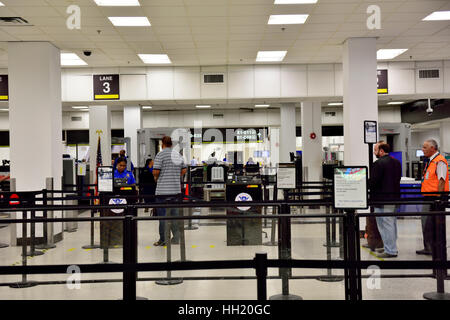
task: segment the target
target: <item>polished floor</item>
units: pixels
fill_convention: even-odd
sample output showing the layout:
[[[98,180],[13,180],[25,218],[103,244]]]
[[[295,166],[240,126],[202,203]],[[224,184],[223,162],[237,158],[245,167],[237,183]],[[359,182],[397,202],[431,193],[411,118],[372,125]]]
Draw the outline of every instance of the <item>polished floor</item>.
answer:
[[[178,271],[172,272],[171,277],[215,277],[215,280],[184,280],[181,284],[159,285],[155,279],[168,277],[166,272],[142,272],[137,276],[144,281],[137,281],[137,295],[153,300],[256,300],[256,281],[252,279],[236,279],[236,278],[255,275],[254,270],[234,270],[208,270]],[[122,299],[122,273],[109,273],[107,274],[81,274],[81,281],[94,280],[89,283],[81,283],[79,289],[70,289],[65,282],[72,276],[68,274],[50,275],[29,275],[27,280],[47,282],[34,287],[17,289],[4,284],[22,280],[20,275],[0,276],[0,300],[51,300],[58,299],[109,300]],[[253,246],[226,246],[227,234],[226,225],[223,220],[200,220],[196,230],[186,230],[186,259],[192,261],[215,260],[251,259],[259,252],[266,252],[269,258],[278,258],[278,250],[276,246],[263,245]],[[407,278],[363,278],[363,299],[372,300],[422,300],[423,293],[436,291],[436,280],[432,278],[421,278],[412,276],[419,274],[430,274],[432,270],[383,270],[380,275],[412,275]],[[58,243],[56,248],[48,250],[41,256],[29,257],[26,262],[31,265],[56,264],[73,264],[102,263],[104,253],[99,249],[82,249],[83,245],[89,244],[90,227],[89,223],[78,223],[76,232],[64,232],[64,239]],[[292,258],[297,259],[327,259],[325,224],[316,218],[312,221],[305,218],[293,220],[292,227]],[[329,271],[322,269],[292,269],[293,277],[303,277],[307,279],[290,279],[289,284],[289,292],[306,300],[344,300],[344,281],[329,282],[317,280],[317,277],[327,275]],[[419,219],[410,218],[398,220],[399,237],[398,241],[399,253],[397,260],[432,260],[427,256],[417,256],[415,251],[422,248],[421,228]],[[138,227],[138,262],[164,262],[167,257],[167,248],[152,246],[158,238],[158,223],[153,221],[140,221]],[[0,249],[1,265],[21,265],[21,247],[10,246]],[[268,279],[268,297],[280,294],[282,289],[281,279]],[[361,259],[373,261],[374,267],[381,260],[367,249],[361,247]],[[122,248],[114,248],[109,251],[110,262],[122,262]],[[9,226],[0,229],[0,242],[10,243]],[[271,239],[270,220],[262,235],[264,244]],[[180,260],[180,245],[173,245],[171,260]],[[329,253],[332,259],[339,259],[339,248],[331,248]],[[95,242],[98,243],[99,225],[95,223]],[[278,276],[278,269],[269,269],[269,276]],[[331,275],[342,275],[343,271],[334,269]],[[446,280],[446,291],[450,293],[450,281]],[[149,216],[141,209],[138,216]],[[367,271],[363,269],[362,275],[369,275]],[[87,211],[79,216],[88,216]],[[61,282],[57,284],[48,284],[52,282]],[[112,280],[105,283],[101,280]],[[447,238],[450,234],[448,227]]]

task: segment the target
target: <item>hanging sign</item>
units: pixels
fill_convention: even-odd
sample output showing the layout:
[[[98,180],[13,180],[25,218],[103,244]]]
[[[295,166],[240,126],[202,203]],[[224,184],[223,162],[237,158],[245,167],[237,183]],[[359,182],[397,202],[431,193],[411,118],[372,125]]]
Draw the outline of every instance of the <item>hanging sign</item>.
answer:
[[[8,79],[8,75],[0,75],[0,101],[7,101],[9,100],[9,96]]]
[[[373,144],[377,143],[377,122],[375,121],[364,121],[364,143],[369,144]]]
[[[119,83],[119,74],[114,74],[112,75],[93,75],[94,95],[94,100],[120,100]]]
[[[387,70],[377,70],[377,93],[380,94],[388,94],[388,75]]]

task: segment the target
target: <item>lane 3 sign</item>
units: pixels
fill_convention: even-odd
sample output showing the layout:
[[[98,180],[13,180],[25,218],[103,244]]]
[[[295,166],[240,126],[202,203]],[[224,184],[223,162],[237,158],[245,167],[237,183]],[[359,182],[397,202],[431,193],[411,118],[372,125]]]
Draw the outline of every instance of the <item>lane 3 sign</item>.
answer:
[[[388,94],[388,76],[387,71],[389,70],[377,70],[377,93],[380,94]]]
[[[94,100],[120,100],[119,81],[119,74],[114,74],[112,75],[93,75],[94,95]]]

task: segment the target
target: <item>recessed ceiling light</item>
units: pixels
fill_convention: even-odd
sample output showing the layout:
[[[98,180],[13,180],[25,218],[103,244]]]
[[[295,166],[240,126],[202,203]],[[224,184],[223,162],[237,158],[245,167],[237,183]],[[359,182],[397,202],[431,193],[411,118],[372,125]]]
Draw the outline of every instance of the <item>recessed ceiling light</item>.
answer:
[[[87,109],[90,107],[84,106],[72,106],[73,109]]]
[[[256,104],[255,107],[258,108],[266,108],[270,106],[269,104]]]
[[[437,11],[432,13],[426,17],[421,20],[425,21],[431,21],[446,20],[450,20],[450,11]]]
[[[209,108],[212,106],[208,105],[197,105],[196,108]]]
[[[328,103],[329,106],[341,106],[344,104],[341,102],[331,102],[333,103]]]
[[[171,62],[167,54],[138,54],[138,55],[143,62],[147,64],[170,64]]]
[[[152,106],[142,106],[142,109],[152,109]]]
[[[64,66],[70,66],[87,65],[87,63],[81,59],[80,59],[78,55],[74,53],[61,53],[61,65]]]
[[[274,4],[308,4],[317,3],[318,0],[275,0]]]
[[[405,103],[400,101],[399,101],[397,102],[389,102],[386,104],[391,105],[399,105]]]
[[[98,6],[140,6],[140,4],[138,0],[94,0]]]
[[[147,17],[109,17],[107,18],[111,21],[114,26],[123,27],[134,27],[151,26],[150,22]]]
[[[258,51],[256,61],[263,62],[278,62],[283,60],[287,52],[288,51]]]
[[[268,24],[301,24],[305,23],[309,15],[307,14],[296,14],[292,15],[271,15],[269,18]]]
[[[0,2],[0,6],[6,6],[1,2]]]
[[[392,59],[402,54],[403,53],[409,49],[379,49],[377,52],[377,60]]]

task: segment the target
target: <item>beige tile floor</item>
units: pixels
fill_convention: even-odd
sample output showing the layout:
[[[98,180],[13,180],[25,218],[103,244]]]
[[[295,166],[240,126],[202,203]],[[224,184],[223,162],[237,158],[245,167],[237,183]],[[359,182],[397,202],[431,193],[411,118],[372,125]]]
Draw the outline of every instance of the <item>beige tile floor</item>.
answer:
[[[256,300],[256,280],[184,280],[181,284],[164,286],[151,281],[137,281],[137,295],[154,300],[182,300],[186,299],[199,300]],[[186,258],[192,261],[217,260],[252,259],[256,252],[266,252],[269,258],[275,259],[279,256],[277,246],[226,246],[226,227],[222,220],[209,221],[202,220],[198,230],[186,230]],[[81,289],[69,290],[65,284],[41,285],[29,288],[15,289],[5,286],[0,286],[0,300],[69,299],[105,300],[122,298],[122,281],[108,283],[81,283]],[[99,263],[103,257],[101,249],[85,250],[81,246],[89,243],[89,223],[79,223],[77,232],[64,234],[64,240],[56,244],[57,248],[49,250],[42,256],[33,257],[27,260],[30,265],[56,264],[76,264]],[[379,289],[368,289],[366,278],[362,280],[363,299],[422,299],[423,292],[436,291],[436,281],[431,278],[381,278]],[[325,223],[300,224],[298,220],[292,224],[292,256],[296,259],[326,259],[325,234]],[[314,279],[291,279],[289,283],[291,293],[300,296],[306,300],[344,300],[344,282],[325,282]],[[153,246],[153,242],[158,239],[158,222],[140,221],[138,227],[138,262],[165,262],[167,249]],[[420,219],[404,219],[399,221],[399,253],[398,260],[418,260],[431,258],[416,255],[414,251],[421,248],[421,234]],[[255,276],[254,270],[197,270],[172,272],[172,277],[198,277]],[[21,262],[21,247],[0,248],[1,265],[9,265]],[[67,281],[68,274],[57,275],[29,275],[28,279],[42,281]],[[117,273],[107,274],[81,274],[81,280],[106,279],[121,279],[123,274]],[[327,270],[311,269],[292,269],[293,276],[318,276],[327,274]],[[268,279],[267,284],[268,297],[281,293],[281,279]],[[429,274],[431,270],[384,270],[381,274]],[[138,278],[158,278],[166,276],[166,272],[140,272]],[[122,249],[118,248],[110,250],[110,261],[122,262]],[[376,263],[381,260],[362,247],[361,257]],[[20,281],[21,275],[0,276],[0,283]],[[9,227],[0,229],[0,242],[9,242]],[[180,258],[179,246],[175,245],[172,249],[172,261]],[[339,249],[334,247],[331,251],[332,260],[339,257]],[[269,269],[269,276],[278,276],[278,269]],[[342,270],[332,270],[333,274],[343,275]],[[450,293],[450,282],[446,280],[446,289]],[[98,227],[96,223],[96,244],[98,241]],[[139,216],[145,216],[149,214],[140,211]],[[270,238],[270,228],[266,228],[267,234]],[[263,242],[270,240],[263,235]],[[450,233],[447,229],[447,237]]]

